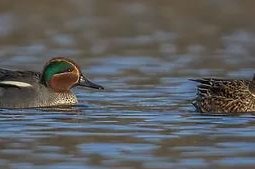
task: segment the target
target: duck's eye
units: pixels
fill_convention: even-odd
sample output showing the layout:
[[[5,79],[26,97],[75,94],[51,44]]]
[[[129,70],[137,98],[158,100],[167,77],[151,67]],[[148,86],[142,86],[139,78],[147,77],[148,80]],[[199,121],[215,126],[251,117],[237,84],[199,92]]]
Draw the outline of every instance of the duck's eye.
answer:
[[[67,72],[71,72],[73,71],[69,68],[68,70],[67,68]]]

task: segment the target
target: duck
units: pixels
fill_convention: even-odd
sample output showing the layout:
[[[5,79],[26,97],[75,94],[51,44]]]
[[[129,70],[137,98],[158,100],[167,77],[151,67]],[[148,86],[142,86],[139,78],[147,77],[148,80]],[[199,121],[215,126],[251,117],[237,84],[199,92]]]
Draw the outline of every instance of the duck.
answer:
[[[68,58],[62,57],[54,57],[47,62],[43,68],[42,72],[26,71],[17,71],[5,69],[0,68],[0,108],[35,108],[44,107],[65,106],[69,106],[77,104],[78,102],[77,98],[71,89],[74,87],[79,86],[96,89],[100,90],[105,88],[87,79],[81,71],[80,67],[72,60]]]
[[[227,79],[213,78],[209,78],[189,79],[200,84],[197,87],[197,94],[195,98],[192,103],[197,111],[204,113],[238,113],[255,112],[255,74],[253,79],[249,80],[237,79]]]

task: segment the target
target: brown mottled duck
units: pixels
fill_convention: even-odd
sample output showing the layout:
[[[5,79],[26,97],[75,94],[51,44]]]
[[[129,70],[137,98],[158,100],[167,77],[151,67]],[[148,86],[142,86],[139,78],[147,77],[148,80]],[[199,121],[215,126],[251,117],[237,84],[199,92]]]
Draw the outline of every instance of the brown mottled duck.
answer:
[[[251,112],[255,112],[255,74],[252,80],[245,80],[225,79],[207,78],[195,79],[191,79],[191,80],[199,83],[197,90],[197,96],[193,103],[197,110],[204,113],[236,113]]]

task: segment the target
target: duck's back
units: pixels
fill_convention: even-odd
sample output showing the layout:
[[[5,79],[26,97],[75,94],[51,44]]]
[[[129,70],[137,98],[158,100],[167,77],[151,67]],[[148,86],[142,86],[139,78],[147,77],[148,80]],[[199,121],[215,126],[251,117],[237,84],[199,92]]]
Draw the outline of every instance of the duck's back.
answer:
[[[254,95],[250,89],[250,84],[253,82],[249,80],[228,80],[224,79],[206,78],[201,79],[196,79],[193,81],[199,82],[197,93],[197,97],[193,104],[199,111],[204,112],[212,112],[219,113],[226,112],[224,113],[234,112],[246,112],[255,110],[255,99]]]

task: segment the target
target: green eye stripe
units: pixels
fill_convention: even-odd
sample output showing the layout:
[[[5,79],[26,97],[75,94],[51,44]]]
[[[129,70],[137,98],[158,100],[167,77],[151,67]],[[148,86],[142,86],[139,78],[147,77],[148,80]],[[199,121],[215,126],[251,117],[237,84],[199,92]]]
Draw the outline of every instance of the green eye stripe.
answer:
[[[70,63],[64,62],[53,62],[49,64],[45,69],[43,75],[43,79],[47,82],[51,79],[53,75],[65,72],[68,72],[69,69],[73,70],[72,69],[72,65],[68,64]]]

